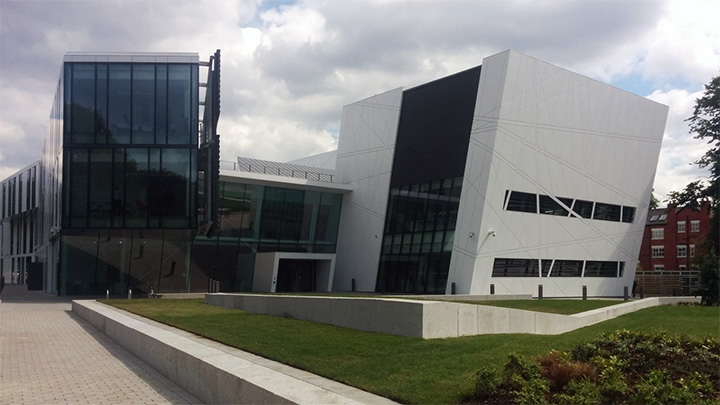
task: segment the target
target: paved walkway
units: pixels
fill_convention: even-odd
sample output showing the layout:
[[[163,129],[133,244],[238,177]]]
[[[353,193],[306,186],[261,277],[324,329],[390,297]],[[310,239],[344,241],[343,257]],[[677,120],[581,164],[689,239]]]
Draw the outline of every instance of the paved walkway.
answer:
[[[0,404],[103,404],[184,404],[201,402],[118,345],[71,312],[70,299],[33,291],[27,291],[25,285],[6,285],[0,296]]]

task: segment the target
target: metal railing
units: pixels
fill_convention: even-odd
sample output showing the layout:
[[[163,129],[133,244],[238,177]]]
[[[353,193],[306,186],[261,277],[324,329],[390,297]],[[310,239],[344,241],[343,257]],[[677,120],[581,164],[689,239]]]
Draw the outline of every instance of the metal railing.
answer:
[[[298,178],[316,181],[334,183],[334,175],[330,174],[310,171],[267,166],[259,164],[242,164],[238,162],[228,161],[220,161],[220,169],[255,173],[259,173],[287,177]]]

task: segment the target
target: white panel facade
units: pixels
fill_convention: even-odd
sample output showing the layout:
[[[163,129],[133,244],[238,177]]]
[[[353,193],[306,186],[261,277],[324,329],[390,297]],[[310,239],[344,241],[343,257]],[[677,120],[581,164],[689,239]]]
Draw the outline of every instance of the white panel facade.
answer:
[[[336,165],[336,173],[339,183],[352,184],[354,192],[343,196],[336,254],[337,258],[333,290],[345,291],[350,290],[354,278],[357,291],[374,291],[375,287],[385,220],[391,172],[403,89],[398,88],[346,106],[343,111]]]
[[[654,102],[513,51],[507,51],[484,59],[467,160],[449,275],[448,292],[452,281],[456,283],[457,293],[488,294],[493,283],[497,294],[536,294],[541,283],[545,296],[580,296],[583,284],[591,296],[622,296],[624,286],[632,287],[639,250],[661,144],[668,108]],[[508,190],[636,207],[633,223],[616,222],[508,211],[503,206]],[[563,277],[491,277],[494,258],[515,258],[615,261],[626,262],[622,278],[598,277],[579,278]]]

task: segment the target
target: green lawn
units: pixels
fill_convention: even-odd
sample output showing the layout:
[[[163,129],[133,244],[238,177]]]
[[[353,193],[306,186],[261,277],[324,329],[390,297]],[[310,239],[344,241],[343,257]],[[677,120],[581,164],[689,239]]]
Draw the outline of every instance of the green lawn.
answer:
[[[579,343],[597,338],[600,333],[620,329],[663,330],[676,334],[682,333],[703,337],[720,335],[720,310],[716,307],[682,306],[666,306],[650,308],[562,335],[546,336],[523,334],[489,335],[449,339],[429,340],[358,331],[306,321],[260,315],[206,305],[201,298],[188,300],[113,300],[104,302],[286,364],[299,368],[405,403],[458,403],[473,392],[474,374],[483,364],[500,368],[506,362],[508,353],[514,352],[524,356],[532,356],[544,353],[551,349],[570,349]]]
[[[579,300],[557,299],[545,299],[541,300],[533,299],[527,300],[498,300],[476,301],[457,301],[459,302],[480,305],[496,306],[501,307],[524,310],[570,315],[626,302],[622,300]]]

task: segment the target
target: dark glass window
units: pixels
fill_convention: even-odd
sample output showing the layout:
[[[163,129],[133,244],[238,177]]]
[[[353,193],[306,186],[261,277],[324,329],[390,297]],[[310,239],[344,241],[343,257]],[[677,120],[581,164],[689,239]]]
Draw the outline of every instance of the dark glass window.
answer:
[[[540,195],[539,200],[540,214],[554,215],[561,216],[568,216],[569,211],[561,206],[561,205],[549,196],[545,195]],[[571,208],[573,199],[564,198],[556,198],[567,206]]]
[[[548,259],[544,259],[542,260],[541,261],[541,276],[543,277],[547,277],[550,271],[552,263],[552,260]]]
[[[539,273],[539,264],[537,259],[520,259],[500,258],[496,258],[494,262],[492,277],[537,277]]]
[[[168,144],[191,144],[191,124],[193,117],[192,113],[191,82],[191,65],[168,65]]]
[[[190,209],[190,200],[195,197],[191,194],[192,188],[190,182],[190,171],[191,167],[190,160],[190,149],[168,148],[162,149],[161,188],[161,198],[159,207],[152,207],[161,213],[162,219],[162,227],[179,228],[186,228],[190,226],[189,221],[191,217]]]
[[[584,277],[617,277],[618,269],[618,262],[606,261],[587,261],[585,267]]]
[[[128,148],[126,151],[126,170],[125,174],[126,182],[125,192],[126,198],[126,213],[125,222],[127,227],[147,227],[148,211],[148,169],[149,165],[148,152],[148,148]]]
[[[128,64],[109,64],[108,83],[108,142],[118,144],[126,144],[130,143],[131,120],[131,66]]]
[[[70,211],[70,227],[87,227],[87,222],[89,168],[89,155],[87,149],[79,149],[70,151],[71,160],[70,165],[70,178],[67,184],[69,185],[70,197],[69,207]]]
[[[317,211],[315,238],[316,243],[315,252],[327,252],[334,253],[337,237],[340,215],[340,210],[342,203],[342,194],[322,193],[321,197],[321,201]]]
[[[596,203],[594,212],[593,219],[611,221],[620,221],[620,206],[611,204],[600,203]]]
[[[121,148],[114,150],[113,176],[112,189],[112,227],[117,228],[124,227],[124,215],[126,210],[125,191],[125,150]]]
[[[573,210],[578,216],[588,219],[592,218],[593,208],[594,203],[591,201],[579,200],[575,200]]]
[[[304,190],[287,189],[284,196],[282,213],[281,230],[280,239],[284,241],[292,241],[295,245],[300,238],[304,213]]]
[[[398,123],[397,138],[392,166],[390,188],[408,184],[416,184],[437,179],[451,179],[464,173],[481,69],[474,68],[407,90],[403,92],[401,111]]]
[[[555,260],[550,277],[579,277],[582,275],[583,265],[583,261],[579,260]]]
[[[108,78],[107,65],[100,64],[96,66],[97,83],[96,81],[96,100],[95,109],[96,113],[95,118],[95,144],[103,144],[107,143],[107,139],[108,117],[107,113],[108,95]]]
[[[72,64],[72,137],[71,142],[85,144],[92,143],[94,138],[95,118],[95,64]]]
[[[632,223],[634,220],[636,208],[635,207],[623,206],[622,211],[622,222],[628,223]]]
[[[150,144],[154,143],[155,112],[155,65],[147,64],[133,64],[132,69],[132,144]]]
[[[391,188],[385,230],[382,243],[382,258],[380,262],[376,290],[385,292],[445,294],[449,257],[452,247],[462,183],[462,177],[457,177],[405,185]]]
[[[89,227],[110,227],[112,218],[112,176],[113,172],[112,153],[111,149],[91,149],[90,154],[90,194]]]
[[[155,142],[158,144],[167,144],[167,127],[168,123],[167,114],[168,103],[167,96],[167,65],[156,65],[156,71],[155,94],[155,112],[156,116],[155,121]]]
[[[537,195],[533,194],[515,191],[512,191],[510,195],[509,200],[507,206],[507,210],[512,211],[526,212],[537,213]]]

